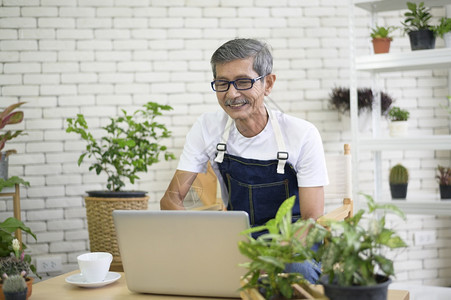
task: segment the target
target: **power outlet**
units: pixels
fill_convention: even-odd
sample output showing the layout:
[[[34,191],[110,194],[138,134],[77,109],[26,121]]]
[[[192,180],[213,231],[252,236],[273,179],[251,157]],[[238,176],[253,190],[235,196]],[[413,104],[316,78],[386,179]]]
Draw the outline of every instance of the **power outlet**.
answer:
[[[414,233],[414,237],[415,245],[419,246],[420,245],[427,245],[434,244],[436,241],[436,235],[435,231],[430,230],[428,231],[419,231]]]
[[[39,272],[43,273],[54,272],[62,271],[62,264],[61,257],[57,256],[54,256],[50,257],[40,257],[36,258],[36,267],[38,274]]]

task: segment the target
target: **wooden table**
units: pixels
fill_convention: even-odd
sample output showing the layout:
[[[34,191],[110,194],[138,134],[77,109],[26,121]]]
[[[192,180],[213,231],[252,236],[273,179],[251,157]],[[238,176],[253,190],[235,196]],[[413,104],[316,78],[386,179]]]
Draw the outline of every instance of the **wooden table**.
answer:
[[[170,296],[147,294],[139,294],[131,292],[127,289],[124,273],[120,272],[122,278],[111,284],[97,288],[81,288],[65,282],[65,278],[73,274],[77,274],[79,270],[71,272],[37,283],[33,285],[31,300],[47,300],[52,299],[77,300],[81,299],[86,300],[120,300],[125,299],[129,300],[142,299],[167,300],[171,299],[190,300],[219,300],[217,299],[226,300],[228,298],[189,297],[179,296]],[[388,300],[409,300],[409,292],[402,290],[388,290]]]

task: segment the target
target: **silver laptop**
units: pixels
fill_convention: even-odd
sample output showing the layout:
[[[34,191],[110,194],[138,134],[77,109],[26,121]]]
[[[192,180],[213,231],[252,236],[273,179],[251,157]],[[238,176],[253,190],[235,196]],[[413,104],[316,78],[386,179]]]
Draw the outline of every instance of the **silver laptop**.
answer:
[[[115,210],[113,214],[125,276],[128,288],[133,292],[144,293],[198,296],[217,297],[239,297],[240,277],[246,273],[247,269],[238,265],[247,262],[247,258],[240,254],[238,247],[238,241],[247,239],[240,233],[249,227],[248,214],[241,211],[226,212],[218,211],[158,211],[136,210]]]

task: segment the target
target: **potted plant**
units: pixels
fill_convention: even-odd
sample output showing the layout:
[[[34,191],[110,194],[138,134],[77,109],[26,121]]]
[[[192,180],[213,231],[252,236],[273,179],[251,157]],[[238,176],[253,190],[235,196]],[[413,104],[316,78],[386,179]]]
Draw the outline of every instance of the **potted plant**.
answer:
[[[306,299],[308,298],[299,298],[303,294],[312,297],[308,299],[325,299],[323,295],[311,288],[301,274],[297,273],[285,273],[286,265],[292,263],[310,261],[313,257],[313,253],[310,249],[314,243],[321,241],[322,237],[321,234],[310,234],[307,239],[301,239],[300,236],[306,233],[309,228],[316,232],[313,220],[299,220],[292,224],[292,208],[296,198],[293,196],[284,201],[278,210],[274,219],[269,220],[265,225],[260,226],[249,229],[243,232],[248,238],[248,240],[239,242],[238,246],[241,253],[250,259],[250,261],[241,265],[249,270],[243,277],[242,282],[241,294],[243,299]],[[258,232],[262,234],[255,238],[249,234]]]
[[[86,157],[94,159],[89,168],[98,174],[105,173],[107,177],[107,190],[95,191],[87,191],[88,195],[85,199],[90,243],[90,250],[94,252],[108,252],[114,255],[111,269],[121,271],[122,267],[114,224],[111,212],[116,209],[147,209],[149,198],[144,191],[124,191],[126,178],[132,185],[139,177],[136,173],[147,172],[149,167],[160,160],[160,154],[164,154],[164,160],[175,159],[173,154],[167,151],[167,147],[160,144],[161,140],[170,137],[170,132],[164,125],[154,120],[164,112],[173,109],[167,105],[162,105],[152,102],[148,102],[141,108],[129,115],[124,109],[119,117],[110,117],[110,124],[101,128],[106,132],[98,141],[89,131],[88,125],[83,115],[78,114],[76,119],[71,118],[67,119],[68,128],[65,132],[73,132],[79,135],[87,143],[85,152],[78,159],[79,166]]]
[[[405,136],[407,134],[408,128],[408,124],[407,120],[409,119],[410,115],[410,113],[406,110],[399,107],[393,106],[388,112],[387,118],[390,120],[389,127],[390,132],[390,136],[395,137]]]
[[[435,34],[441,38],[443,38],[445,42],[445,47],[447,48],[451,48],[451,18],[448,18],[442,17],[439,23],[434,29]]]
[[[22,130],[13,131],[9,130],[4,133],[0,133],[0,179],[8,180],[8,158],[10,154],[16,153],[16,150],[12,150],[2,151],[4,149],[6,142],[19,136],[22,132]],[[5,108],[0,114],[0,130],[4,128],[8,125],[18,124],[18,123],[22,122],[24,115],[23,111],[13,111],[17,108],[26,102],[18,102],[20,103],[13,104]]]
[[[391,194],[393,199],[405,199],[407,194],[408,181],[409,177],[408,171],[403,165],[399,164],[397,164],[391,168],[389,176],[389,181]]]
[[[390,44],[392,40],[392,38],[391,33],[397,28],[393,26],[377,26],[376,24],[376,28],[372,28],[370,35],[372,39],[373,49],[375,54],[386,53],[388,53],[390,48]]]
[[[451,199],[451,168],[438,165],[436,178],[439,184],[440,192],[441,199]]]
[[[370,195],[365,195],[368,201],[368,215],[362,208],[353,217],[340,221],[329,220],[327,224],[328,230],[324,230],[325,234],[324,241],[320,246],[316,254],[317,259],[321,261],[323,274],[320,281],[323,285],[326,296],[331,300],[380,299],[387,299],[387,287],[391,281],[390,277],[395,274],[392,260],[386,255],[386,250],[407,247],[406,243],[392,229],[386,228],[385,216],[387,211],[393,212],[405,220],[404,214],[395,205],[377,205]],[[380,210],[384,210],[382,216],[378,218]]]
[[[425,7],[423,2],[418,4],[411,2],[407,2],[407,7],[409,11],[404,14],[405,18],[404,22],[401,22],[404,27],[404,30],[409,36],[411,48],[412,50],[435,49],[435,36],[433,28],[430,24],[430,20],[432,16],[430,13],[430,8]]]
[[[27,298],[27,285],[24,278],[20,275],[14,275],[10,276],[7,276],[4,281],[3,286],[3,293],[5,297],[6,300],[26,300]]]
[[[42,278],[37,274],[35,266],[31,262],[31,256],[25,253],[26,245],[15,239],[14,233],[18,230],[21,230],[31,235],[36,241],[36,235],[21,221],[13,217],[11,217],[0,223],[0,300],[4,300],[2,291],[3,279],[7,276],[19,275],[25,278],[28,289],[27,295],[30,296],[32,292],[32,288],[33,278],[28,276],[30,273],[34,273],[38,278]]]

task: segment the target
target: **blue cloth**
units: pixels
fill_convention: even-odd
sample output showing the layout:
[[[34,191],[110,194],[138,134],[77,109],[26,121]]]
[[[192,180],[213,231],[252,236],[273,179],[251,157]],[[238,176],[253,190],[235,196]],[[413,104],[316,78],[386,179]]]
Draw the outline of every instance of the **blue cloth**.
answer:
[[[310,283],[315,284],[318,282],[319,278],[321,275],[321,264],[315,261],[310,262],[296,263],[288,264],[286,265],[285,272],[290,273],[299,273],[303,275],[305,279],[309,281]]]
[[[223,163],[218,163],[219,169],[228,191],[229,196],[227,210],[239,210],[246,211],[249,215],[250,226],[262,225],[274,217],[281,204],[288,198],[292,196],[296,196],[296,200],[293,209],[293,215],[297,220],[301,214],[299,206],[299,193],[296,172],[291,164],[285,163],[285,174],[277,174],[277,168],[278,160],[260,160],[248,159],[226,154],[224,155]]]

